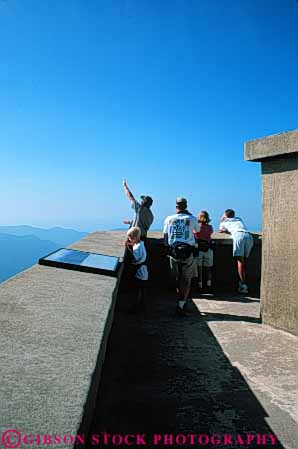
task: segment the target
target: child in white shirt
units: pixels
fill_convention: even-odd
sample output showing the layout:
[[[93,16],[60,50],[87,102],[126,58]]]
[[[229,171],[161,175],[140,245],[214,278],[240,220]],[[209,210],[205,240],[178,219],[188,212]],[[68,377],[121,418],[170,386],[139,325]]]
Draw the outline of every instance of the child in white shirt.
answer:
[[[142,303],[144,303],[145,289],[148,279],[147,256],[147,252],[143,241],[140,239],[141,235],[141,231],[139,227],[132,227],[128,230],[127,235],[126,248],[131,253],[132,259],[130,263],[134,273],[134,284],[137,290],[136,306],[138,306]]]

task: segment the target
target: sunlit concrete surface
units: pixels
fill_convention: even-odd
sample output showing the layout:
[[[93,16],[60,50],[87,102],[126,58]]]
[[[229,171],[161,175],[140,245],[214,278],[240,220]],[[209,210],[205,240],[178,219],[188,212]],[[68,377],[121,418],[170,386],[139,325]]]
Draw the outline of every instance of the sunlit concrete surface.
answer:
[[[23,434],[76,434],[83,420],[88,423],[98,385],[94,373],[98,379],[105,351],[106,342],[111,324],[118,282],[117,278],[50,267],[36,265],[0,285],[0,350],[1,372],[0,402],[1,430],[16,429]],[[120,233],[94,233],[73,245],[71,248],[122,256],[124,251],[122,243],[124,236]],[[92,390],[93,397],[89,397]]]
[[[270,326],[258,323],[260,302],[254,298],[226,295],[228,296],[207,296],[195,299],[194,302],[231,364],[237,368],[260,403],[266,411],[266,421],[284,444],[285,448],[298,448],[298,338],[286,332],[277,330]]]

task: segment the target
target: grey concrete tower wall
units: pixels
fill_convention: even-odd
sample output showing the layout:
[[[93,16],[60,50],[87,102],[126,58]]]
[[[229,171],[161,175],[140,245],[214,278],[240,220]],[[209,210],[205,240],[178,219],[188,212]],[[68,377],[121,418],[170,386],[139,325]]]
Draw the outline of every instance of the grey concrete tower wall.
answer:
[[[263,211],[263,243],[261,289],[261,310],[263,322],[298,335],[298,204],[298,131],[293,131],[247,142],[245,146],[245,158],[249,161],[261,161],[262,167]]]

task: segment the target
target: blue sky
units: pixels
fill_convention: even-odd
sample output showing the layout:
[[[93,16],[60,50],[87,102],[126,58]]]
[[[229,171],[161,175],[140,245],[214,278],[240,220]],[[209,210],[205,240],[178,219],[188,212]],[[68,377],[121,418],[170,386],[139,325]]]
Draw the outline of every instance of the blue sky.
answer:
[[[215,228],[224,209],[233,207],[252,229],[261,229],[261,187],[260,164],[244,162],[244,141],[297,128],[298,94],[297,84],[298,74],[298,2],[294,0],[248,0],[244,2],[211,0],[0,0],[0,160],[1,174],[0,181],[2,210],[0,224],[29,224],[43,226],[59,225],[88,231],[121,226],[121,219],[131,217],[129,205],[123,194],[121,180],[125,177],[135,195],[150,194],[154,199],[155,226],[160,227],[164,217],[174,211],[176,195],[188,197],[191,212],[197,213],[201,209],[209,209]]]

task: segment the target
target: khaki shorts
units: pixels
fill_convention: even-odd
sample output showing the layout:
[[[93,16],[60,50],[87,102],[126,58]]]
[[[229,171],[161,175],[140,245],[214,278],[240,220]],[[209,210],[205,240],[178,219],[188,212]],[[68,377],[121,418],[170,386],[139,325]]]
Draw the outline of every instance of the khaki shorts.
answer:
[[[193,277],[197,277],[197,270],[196,261],[192,253],[187,259],[183,260],[177,260],[170,256],[170,265],[172,276],[176,278],[176,279],[180,279],[182,278],[186,281],[190,282]]]
[[[209,268],[213,267],[213,251],[212,249],[208,249],[208,251],[204,252],[203,251],[199,251],[199,254],[197,258],[196,256],[196,260],[197,266],[202,267],[209,267]]]

